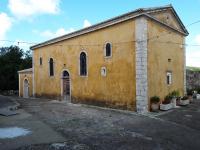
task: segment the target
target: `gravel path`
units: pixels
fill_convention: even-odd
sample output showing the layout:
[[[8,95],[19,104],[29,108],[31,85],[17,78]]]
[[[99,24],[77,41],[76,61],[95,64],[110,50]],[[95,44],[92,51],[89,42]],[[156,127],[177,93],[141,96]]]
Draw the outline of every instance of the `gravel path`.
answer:
[[[79,149],[102,150],[166,150],[170,149],[177,150],[186,150],[190,149],[195,150],[199,150],[200,144],[199,140],[200,138],[200,104],[198,100],[188,107],[185,107],[173,110],[168,113],[164,113],[153,118],[152,115],[142,116],[135,113],[113,111],[108,109],[95,108],[86,106],[69,104],[60,102],[37,99],[31,99],[27,100],[19,99],[18,100],[24,110],[35,116],[36,118],[52,127],[55,131],[60,133],[67,139],[66,143],[62,143],[60,147],[55,148],[50,142],[48,145],[33,145],[28,147],[34,150],[42,148],[43,150],[52,149]],[[26,146],[18,150],[28,149]]]

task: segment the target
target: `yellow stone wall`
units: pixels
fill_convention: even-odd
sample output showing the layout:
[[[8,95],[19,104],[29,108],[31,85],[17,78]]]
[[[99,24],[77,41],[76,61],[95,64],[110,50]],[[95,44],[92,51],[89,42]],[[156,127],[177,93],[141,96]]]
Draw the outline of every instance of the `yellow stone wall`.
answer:
[[[167,24],[172,27],[181,31],[182,31],[181,27],[176,18],[172,12],[171,10],[166,10],[164,11],[151,13],[151,15],[160,21],[166,24]]]
[[[134,34],[135,25],[134,20],[131,20],[90,33],[70,39],[61,42],[36,49],[33,51],[34,59],[34,70],[35,88],[36,96],[40,97],[42,96],[59,99],[61,94],[61,78],[62,70],[66,69],[69,71],[71,80],[71,91],[73,102],[79,102],[95,104],[105,106],[134,110],[135,108],[135,43],[133,42],[135,39],[135,32]],[[79,56],[82,51],[87,52],[88,70],[88,77],[83,77],[79,76]],[[107,41],[112,43],[112,58],[104,58],[104,45]],[[49,64],[48,62],[51,56],[54,60],[55,77],[49,77]],[[107,76],[102,78],[101,74],[101,67],[107,67]],[[39,66],[39,59],[41,56],[43,60],[43,65]]]
[[[34,63],[35,97],[47,97],[55,99],[61,99],[61,75],[63,70],[67,70],[70,74],[71,84],[71,94],[73,102],[78,102],[124,109],[135,110],[136,96],[135,62],[135,23],[134,19],[83,35],[36,49],[33,52]],[[184,47],[180,44],[184,43],[184,36],[154,21],[148,19],[148,25],[148,52],[148,96],[149,98],[155,95],[160,96],[162,100],[170,91],[178,90],[182,96],[184,92]],[[88,72],[88,77],[83,77],[79,75],[79,56],[82,51],[87,52]],[[104,58],[104,44],[107,42],[112,43],[112,58]],[[171,16],[166,23],[180,29],[180,26],[170,12],[166,12]],[[54,77],[49,77],[49,59],[54,58]],[[166,83],[166,71],[172,71],[172,85],[168,86]],[[105,77],[101,76],[101,67],[107,67],[107,76]],[[164,15],[161,13],[155,16],[162,21]],[[41,56],[43,60],[43,64],[41,67],[38,60]],[[167,61],[171,58],[171,62]]]
[[[32,94],[33,90],[32,77],[32,72],[25,72],[23,73],[19,73],[19,86],[20,84],[19,89],[19,96],[22,97],[23,97],[24,80],[27,79],[29,84],[29,95],[30,97],[33,96],[33,92]]]
[[[160,96],[162,100],[163,100],[166,95],[170,92],[174,90],[178,90],[183,97],[184,91],[184,48],[182,44],[184,43],[184,36],[174,31],[170,30],[166,27],[164,27],[154,21],[148,20],[148,38],[150,39],[148,42],[148,82],[149,98],[152,96],[156,95]],[[166,83],[166,72],[168,71],[172,71],[172,85],[168,86]],[[171,59],[171,62],[168,62],[168,59]]]

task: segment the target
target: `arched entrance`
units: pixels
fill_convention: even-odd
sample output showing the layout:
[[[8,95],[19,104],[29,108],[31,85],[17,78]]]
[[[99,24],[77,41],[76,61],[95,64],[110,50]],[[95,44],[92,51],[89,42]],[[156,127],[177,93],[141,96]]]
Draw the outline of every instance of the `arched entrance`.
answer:
[[[23,93],[23,97],[25,98],[29,98],[29,84],[27,79],[24,80]]]
[[[62,87],[63,91],[62,94],[63,96],[63,100],[70,101],[71,101],[71,96],[70,81],[70,76],[68,72],[69,71],[64,70],[62,73]]]

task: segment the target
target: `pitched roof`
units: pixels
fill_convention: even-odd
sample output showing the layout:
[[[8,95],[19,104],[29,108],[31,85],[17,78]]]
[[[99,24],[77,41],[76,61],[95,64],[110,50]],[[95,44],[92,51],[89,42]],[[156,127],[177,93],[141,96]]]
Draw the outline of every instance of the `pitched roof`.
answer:
[[[32,72],[32,68],[27,69],[18,71],[18,73],[23,73]]]
[[[141,8],[124,14],[107,20],[91,26],[65,35],[51,39],[47,41],[37,44],[31,47],[32,50],[48,45],[52,44],[65,40],[78,36],[95,31],[106,27],[111,26],[118,23],[125,21],[142,16],[148,17],[149,18],[163,25],[168,27],[177,32],[186,36],[189,34],[184,25],[178,16],[175,10],[171,4],[165,6],[159,7]],[[157,12],[165,10],[168,10],[166,9],[171,9],[173,13],[180,25],[182,29],[182,31],[181,31],[166,24],[162,22],[150,15],[149,14],[153,12]]]

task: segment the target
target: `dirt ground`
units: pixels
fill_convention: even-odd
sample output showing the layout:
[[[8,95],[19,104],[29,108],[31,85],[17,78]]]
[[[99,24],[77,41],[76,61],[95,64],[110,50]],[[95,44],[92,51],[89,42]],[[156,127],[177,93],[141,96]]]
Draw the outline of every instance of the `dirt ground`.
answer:
[[[52,150],[56,149],[69,150],[173,150],[200,150],[200,100],[197,100],[192,104],[186,107],[182,107],[168,112],[163,112],[159,114],[154,114],[150,113],[146,115],[139,115],[133,112],[119,111],[81,105],[77,105],[60,102],[41,99],[21,99],[17,98],[17,102],[21,104],[21,109],[32,115],[37,119],[41,121],[60,134],[66,139],[65,142],[59,143],[53,143],[34,145],[30,145],[23,147],[17,149],[20,150]]]

